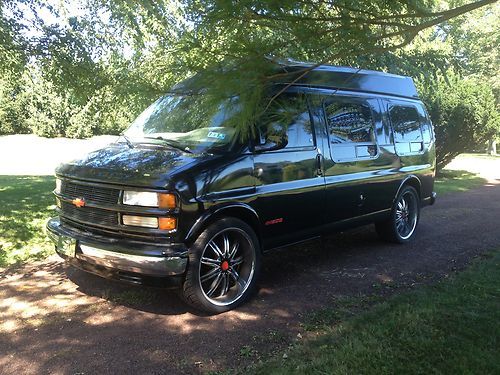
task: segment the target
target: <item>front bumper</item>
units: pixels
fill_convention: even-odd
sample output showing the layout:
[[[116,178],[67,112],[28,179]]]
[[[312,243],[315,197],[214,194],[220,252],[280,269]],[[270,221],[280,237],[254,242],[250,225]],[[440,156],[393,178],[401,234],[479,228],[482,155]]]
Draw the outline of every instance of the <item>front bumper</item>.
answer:
[[[94,273],[104,277],[117,279],[138,284],[151,284],[150,279],[155,278],[178,278],[183,275],[186,269],[188,260],[187,255],[187,249],[184,244],[166,243],[152,243],[122,238],[115,238],[103,236],[62,225],[58,217],[50,219],[47,223],[48,234],[55,246],[56,252],[63,258],[73,265],[86,271]]]

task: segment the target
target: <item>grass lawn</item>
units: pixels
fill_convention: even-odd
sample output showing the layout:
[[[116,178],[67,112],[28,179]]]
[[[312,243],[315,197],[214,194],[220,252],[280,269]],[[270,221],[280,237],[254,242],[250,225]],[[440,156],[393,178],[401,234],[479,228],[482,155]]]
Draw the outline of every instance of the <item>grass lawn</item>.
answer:
[[[449,193],[454,192],[463,192],[483,185],[488,181],[476,174],[467,171],[461,170],[447,170],[445,169],[440,172],[435,181],[434,190],[440,195]]]
[[[432,286],[428,286],[392,298],[352,318],[319,330],[320,338],[308,340],[287,352],[286,359],[279,357],[259,365],[253,372],[259,374],[434,374],[491,374],[500,374],[500,266],[500,250],[478,262],[467,270]]]
[[[52,194],[54,187],[54,177],[50,176],[35,177],[31,176],[0,176],[0,268],[34,259],[42,259],[52,253],[53,247],[45,235],[45,222],[53,213],[54,198]]]

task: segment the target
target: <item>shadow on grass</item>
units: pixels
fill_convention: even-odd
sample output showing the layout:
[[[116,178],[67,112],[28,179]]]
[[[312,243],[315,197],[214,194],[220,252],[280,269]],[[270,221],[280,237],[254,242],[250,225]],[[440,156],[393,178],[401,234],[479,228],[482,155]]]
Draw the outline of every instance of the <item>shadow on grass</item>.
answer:
[[[54,200],[52,193],[54,186],[54,177],[50,176],[0,176],[0,268],[34,259],[41,259],[52,253],[52,248],[45,234],[45,222],[52,215]]]
[[[439,194],[443,194],[455,192],[462,192],[466,191],[482,186],[487,183],[487,180],[483,178],[476,174],[463,170],[441,170],[437,176],[435,181],[434,190]]]

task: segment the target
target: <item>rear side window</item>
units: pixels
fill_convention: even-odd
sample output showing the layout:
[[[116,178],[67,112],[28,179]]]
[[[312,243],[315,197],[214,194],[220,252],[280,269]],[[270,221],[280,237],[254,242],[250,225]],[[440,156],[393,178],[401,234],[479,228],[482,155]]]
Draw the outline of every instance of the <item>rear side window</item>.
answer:
[[[357,103],[334,102],[327,105],[325,108],[330,136],[330,140],[332,144],[347,143],[373,142],[373,124],[371,110],[368,105]]]
[[[431,126],[424,112],[423,108],[407,104],[395,104],[389,107],[389,116],[392,127],[394,142],[396,149],[396,153],[400,155],[412,155],[422,153],[432,140],[432,131]]]
[[[375,141],[373,113],[369,104],[366,100],[358,98],[340,97],[335,97],[324,102],[324,109],[327,122],[332,158],[337,162],[349,161],[374,157],[377,155],[377,149]]]
[[[397,105],[391,107],[389,113],[393,128],[394,134],[394,140],[396,143],[403,142],[422,142],[423,140],[419,118],[420,117],[415,107],[409,106],[401,106]]]

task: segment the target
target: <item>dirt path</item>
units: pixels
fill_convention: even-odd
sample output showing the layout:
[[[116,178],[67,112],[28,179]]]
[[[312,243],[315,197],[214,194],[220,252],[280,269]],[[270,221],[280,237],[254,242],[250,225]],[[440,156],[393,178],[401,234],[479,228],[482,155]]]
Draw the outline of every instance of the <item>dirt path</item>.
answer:
[[[307,312],[326,306],[336,297],[382,294],[387,290],[400,290],[441,277],[463,267],[475,256],[500,246],[500,185],[489,184],[481,188],[465,193],[451,194],[440,198],[435,206],[423,210],[416,240],[407,246],[389,245],[378,240],[371,226],[331,236],[325,240],[324,247],[319,241],[288,248],[266,257],[259,293],[250,303],[235,311],[211,317],[189,311],[171,292],[123,286],[67,267],[55,258],[2,277],[0,283],[0,374],[148,373],[161,374],[218,370],[244,365],[259,356],[286,345],[302,330],[300,323]]]

